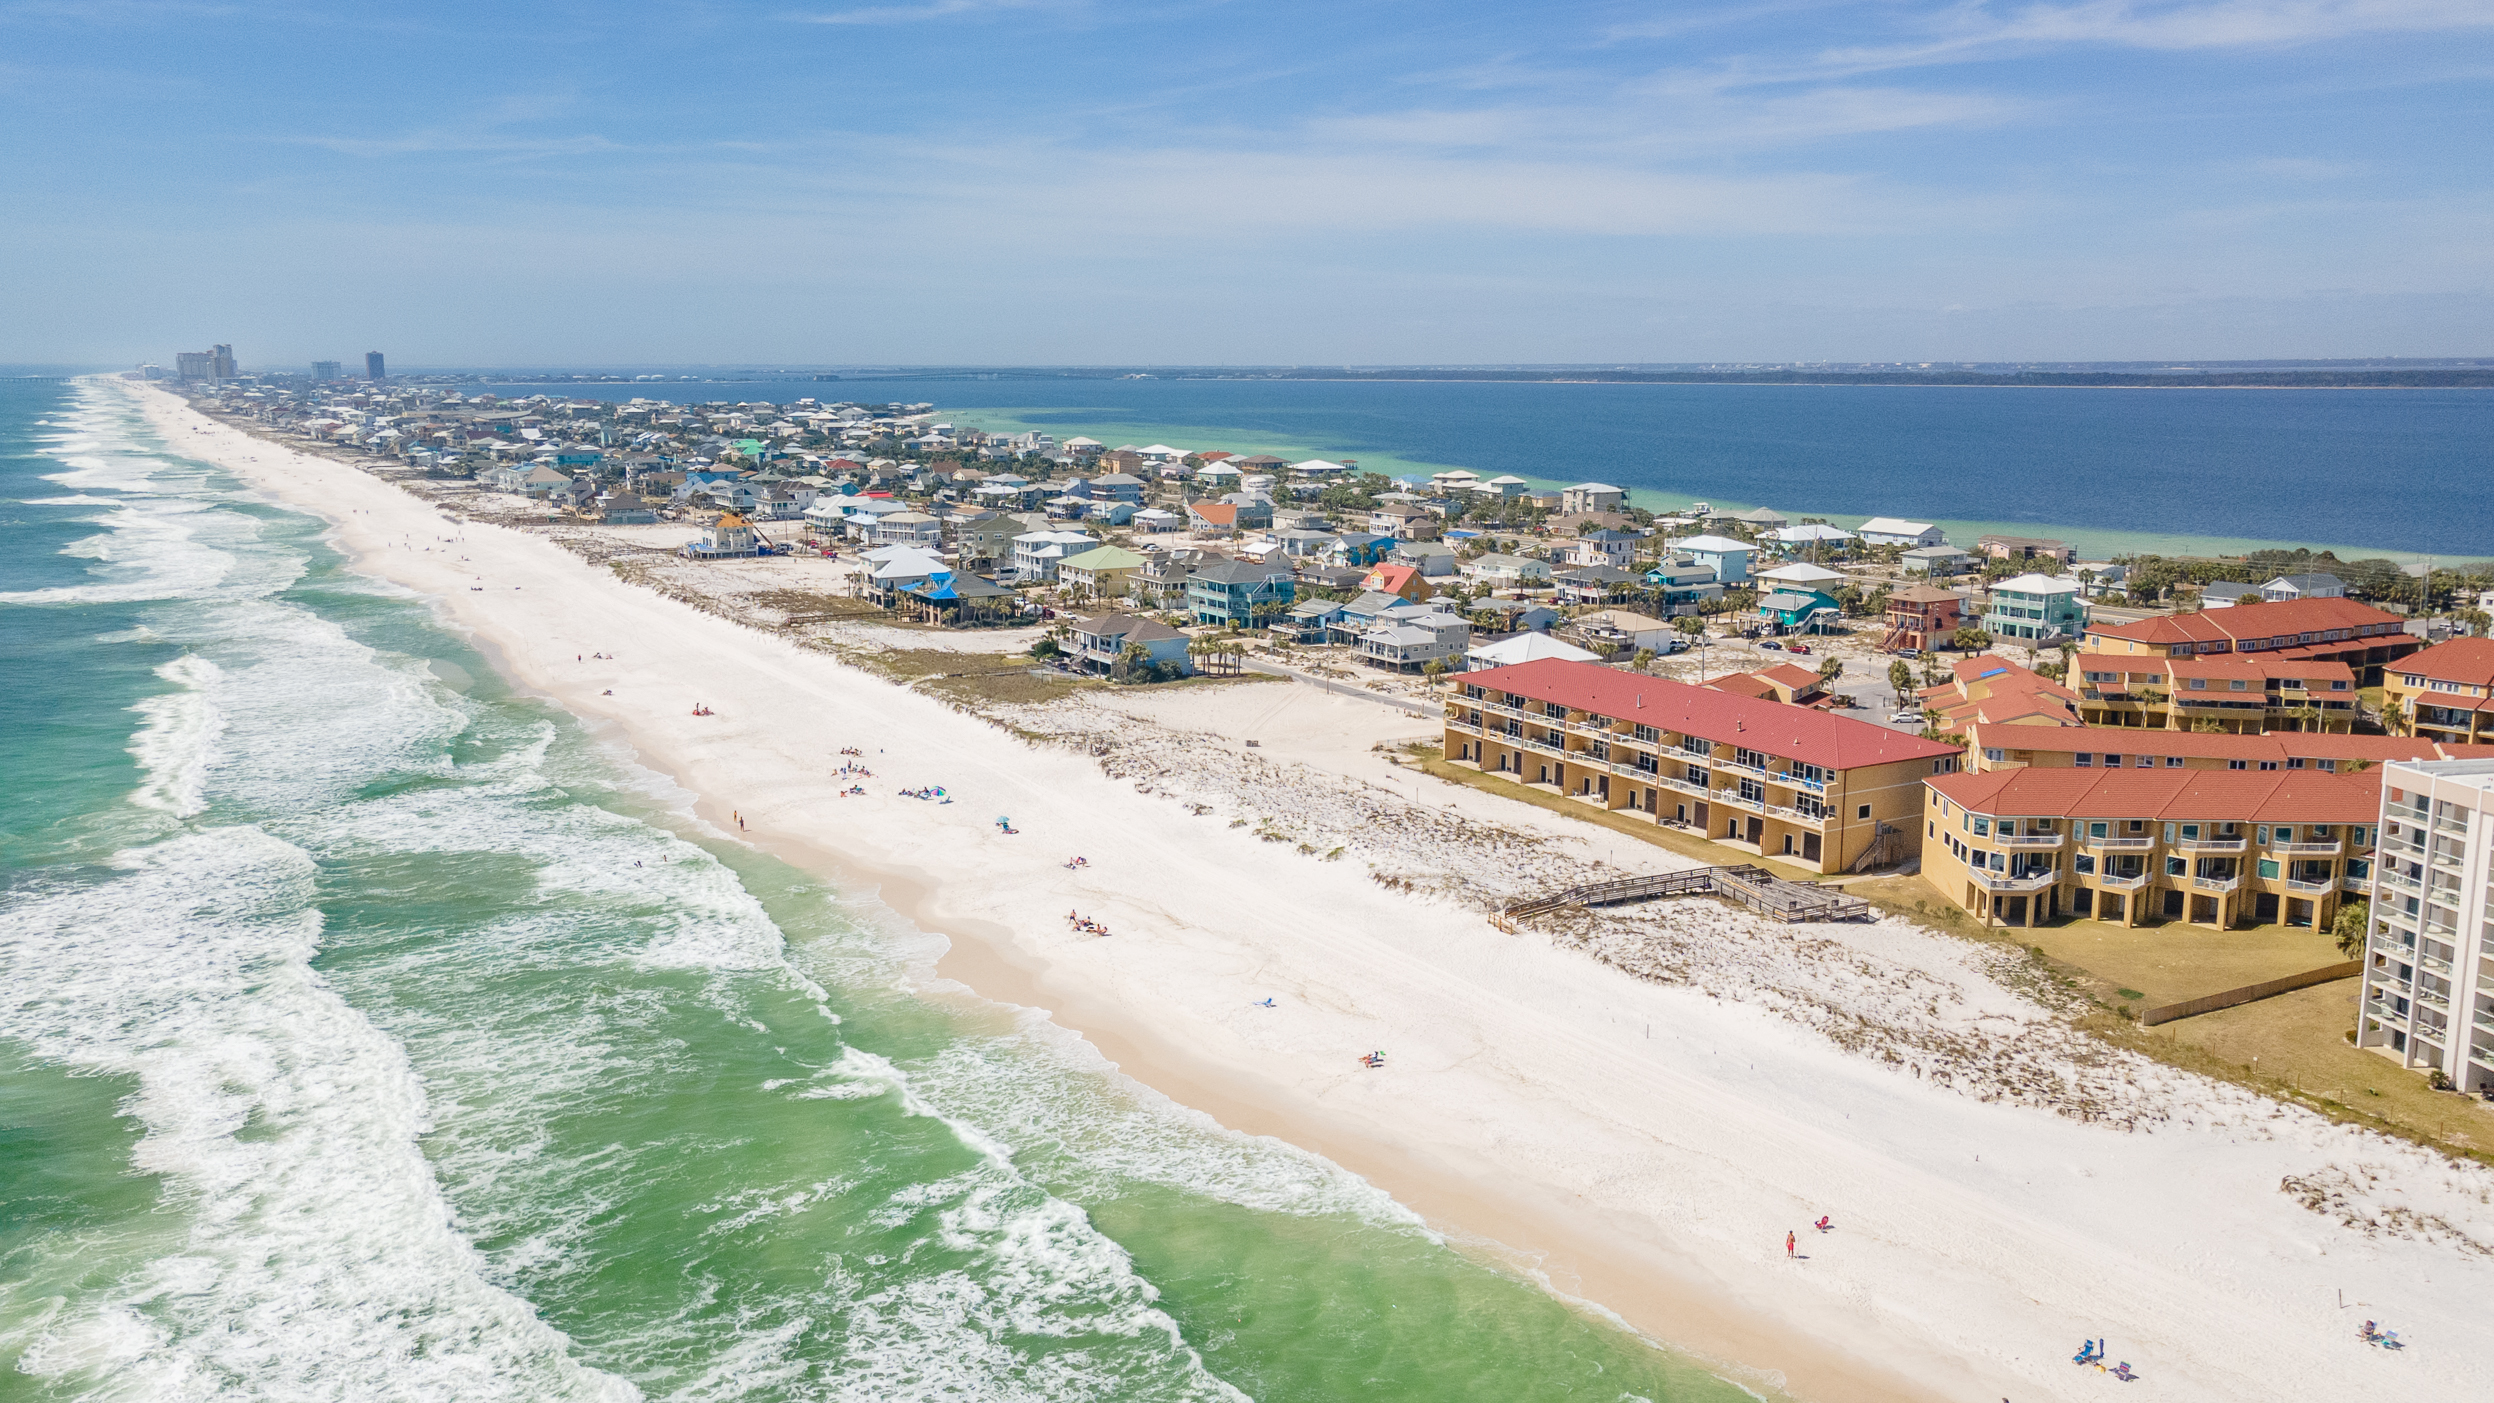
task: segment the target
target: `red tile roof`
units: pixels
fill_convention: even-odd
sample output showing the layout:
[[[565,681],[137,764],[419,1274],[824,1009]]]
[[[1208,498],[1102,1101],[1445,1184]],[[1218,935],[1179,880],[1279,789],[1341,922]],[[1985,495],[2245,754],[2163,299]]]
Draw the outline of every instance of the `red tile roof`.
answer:
[[[2462,746],[2401,737],[2277,731],[2255,734],[2209,733],[2133,727],[2085,727],[2044,730],[2028,727],[1986,732],[1978,726],[1971,736],[1975,743],[2014,750],[2103,753],[2280,762],[2290,758],[2375,761],[2468,758],[2459,751],[2494,750],[2494,746]]]
[[[2079,818],[2316,823],[2367,823],[2378,815],[2380,774],[2377,768],[2349,776],[2314,770],[2244,771],[2219,770],[2101,770],[2019,768],[1931,777],[1926,783],[1950,801],[1979,814]]]
[[[2397,664],[2399,673],[2476,686],[2494,686],[2494,638],[2456,638],[2412,655]]]
[[[1766,752],[1838,770],[1957,755],[1958,748],[1852,719],[1663,679],[1651,678],[1589,663],[1544,659],[1464,675],[1465,683]]]
[[[1761,676],[1745,673],[1735,673],[1710,680],[1703,684],[1707,688],[1755,698],[1778,699],[1776,689]]]
[[[1806,690],[1821,685],[1821,677],[1815,672],[1792,663],[1783,663],[1760,671],[1754,674],[1762,679],[1789,687]]]
[[[2108,637],[2153,644],[2230,642],[2238,645],[2245,641],[2284,648],[2303,644],[2302,633],[2375,628],[2394,635],[2404,626],[2400,617],[2345,598],[2237,604],[2228,608],[2147,619],[2132,624],[2087,627],[2089,638]],[[2339,647],[2364,646],[2352,637]]]

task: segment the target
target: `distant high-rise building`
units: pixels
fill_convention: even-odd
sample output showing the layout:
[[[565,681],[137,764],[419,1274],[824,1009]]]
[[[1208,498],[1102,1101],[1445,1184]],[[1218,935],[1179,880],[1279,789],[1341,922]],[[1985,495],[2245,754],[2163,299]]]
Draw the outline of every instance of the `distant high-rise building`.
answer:
[[[184,380],[200,379],[219,381],[235,378],[237,371],[235,359],[230,344],[219,344],[207,352],[177,353],[177,375]]]
[[[337,361],[313,361],[311,368],[312,378],[316,381],[333,381],[342,378],[342,364]]]
[[[384,354],[378,351],[373,351],[366,354],[366,371],[368,380],[379,381],[386,378]]]

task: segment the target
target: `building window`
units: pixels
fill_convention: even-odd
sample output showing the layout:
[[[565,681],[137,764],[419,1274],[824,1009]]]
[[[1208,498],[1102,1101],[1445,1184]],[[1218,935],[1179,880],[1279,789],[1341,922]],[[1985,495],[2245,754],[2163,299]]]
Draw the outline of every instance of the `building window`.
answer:
[[[2186,875],[2187,869],[2187,863],[2185,859],[2179,856],[2168,856],[2165,861],[2165,870],[2167,876],[2180,877]]]
[[[2184,757],[2177,755],[2170,755],[2165,757],[2164,762],[2166,768],[2184,768]],[[2146,757],[2142,757],[2140,768],[2148,768]]]
[[[2087,752],[2079,752],[2074,755],[2074,766],[2081,768],[2089,768],[2093,767],[2095,757],[2093,753]]]
[[[1871,817],[1872,809],[1870,804],[1865,803],[1858,806],[1857,811],[1857,819],[1867,820]]]

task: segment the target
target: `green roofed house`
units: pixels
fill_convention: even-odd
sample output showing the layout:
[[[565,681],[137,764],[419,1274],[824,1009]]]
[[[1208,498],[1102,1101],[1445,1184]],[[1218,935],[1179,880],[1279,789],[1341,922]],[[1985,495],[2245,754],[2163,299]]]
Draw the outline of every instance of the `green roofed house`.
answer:
[[[1058,582],[1078,595],[1097,598],[1120,597],[1126,594],[1130,577],[1148,562],[1148,557],[1120,547],[1103,545],[1059,561],[1057,569]]]

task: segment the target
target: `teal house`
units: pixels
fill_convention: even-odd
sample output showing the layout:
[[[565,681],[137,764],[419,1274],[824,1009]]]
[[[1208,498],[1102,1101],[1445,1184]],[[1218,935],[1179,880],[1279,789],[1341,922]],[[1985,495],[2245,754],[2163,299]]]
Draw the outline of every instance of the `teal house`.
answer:
[[[1785,587],[1760,597],[1757,610],[1759,617],[1782,630],[1796,630],[1814,627],[1814,621],[1825,622],[1841,615],[1841,606],[1832,597],[1815,590]]]

